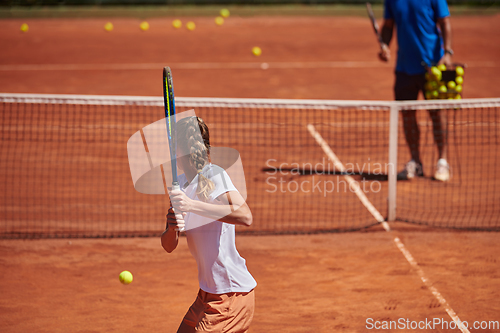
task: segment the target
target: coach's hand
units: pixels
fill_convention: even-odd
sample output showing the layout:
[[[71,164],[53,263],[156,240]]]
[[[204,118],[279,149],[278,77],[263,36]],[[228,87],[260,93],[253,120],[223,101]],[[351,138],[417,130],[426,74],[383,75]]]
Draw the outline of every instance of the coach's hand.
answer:
[[[387,62],[389,61],[391,57],[391,53],[389,48],[386,44],[382,44],[381,46],[381,50],[378,55],[381,60]]]
[[[452,56],[450,54],[446,53],[440,60],[438,63],[438,65],[443,64],[448,68],[453,68]]]

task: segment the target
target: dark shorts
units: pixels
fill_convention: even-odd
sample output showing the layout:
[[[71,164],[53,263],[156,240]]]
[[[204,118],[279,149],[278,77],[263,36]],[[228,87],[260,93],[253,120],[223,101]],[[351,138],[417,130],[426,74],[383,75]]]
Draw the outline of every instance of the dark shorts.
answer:
[[[395,72],[396,78],[394,88],[395,96],[395,100],[417,100],[420,91],[424,95],[424,88],[426,81],[425,77],[425,73],[415,75],[411,75],[401,72]]]

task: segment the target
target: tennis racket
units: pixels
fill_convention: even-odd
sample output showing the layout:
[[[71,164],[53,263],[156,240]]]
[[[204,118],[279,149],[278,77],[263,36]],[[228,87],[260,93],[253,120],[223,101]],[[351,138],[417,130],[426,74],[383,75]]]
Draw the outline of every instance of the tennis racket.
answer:
[[[172,178],[172,190],[180,190],[180,186],[178,182],[177,175],[176,150],[176,118],[174,94],[171,69],[168,67],[164,67],[163,72],[163,85],[164,105],[168,137],[171,162]],[[178,228],[178,231],[184,231],[184,221],[181,213],[175,213],[177,222],[182,226]]]
[[[372,23],[373,28],[378,40],[380,46],[382,50],[383,48],[384,43],[381,36],[379,27],[374,14],[372,8],[371,4],[367,2],[366,5],[368,14],[370,19]]]

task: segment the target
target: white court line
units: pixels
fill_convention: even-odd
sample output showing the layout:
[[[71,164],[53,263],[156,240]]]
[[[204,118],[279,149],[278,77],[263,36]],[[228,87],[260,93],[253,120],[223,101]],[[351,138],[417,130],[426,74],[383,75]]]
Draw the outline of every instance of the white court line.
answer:
[[[464,333],[470,333],[468,329],[464,327],[461,321],[455,312],[437,289],[432,284],[411,254],[398,237],[394,237],[394,242],[410,264],[416,271],[423,283],[431,292],[439,302],[445,309],[448,314],[456,324],[459,329]],[[349,175],[344,175],[349,184],[362,203],[375,218],[379,222],[380,222],[386,231],[390,232],[391,230],[388,224],[362,191],[361,191],[358,183]],[[334,166],[342,172],[346,171],[344,166],[332,150],[328,144],[316,130],[313,124],[308,124],[307,129],[316,141],[321,147],[328,158],[334,162]]]
[[[350,175],[345,174],[344,176],[349,184],[349,188],[353,190],[358,197],[362,203],[378,222],[382,224],[382,225],[386,231],[391,231],[388,224],[383,217],[368,199],[364,193],[360,188],[359,183],[353,179]],[[312,124],[308,124],[307,128],[310,133],[316,141],[321,147],[330,160],[334,161],[334,166],[341,172],[346,174],[347,170],[342,163],[331,149],[327,142],[326,142]]]
[[[470,333],[470,331],[464,326],[459,318],[455,312],[441,294],[432,284],[428,278],[425,275],[423,271],[410,253],[398,237],[394,237],[394,241],[399,249],[403,254],[412,267],[416,270],[419,276],[425,285],[445,309],[448,314],[453,320],[457,325],[458,328],[464,333]]]
[[[309,62],[180,62],[158,63],[129,63],[117,64],[115,63],[105,64],[20,64],[0,65],[0,71],[70,71],[93,70],[157,70],[168,64],[172,69],[197,70],[204,69],[208,70],[213,69],[261,69],[265,70],[270,69],[301,69],[344,68],[377,68],[392,67],[392,65],[378,61],[313,61]],[[500,67],[500,63],[491,61],[478,61],[466,63],[468,68],[495,68]]]
[[[133,63],[117,64],[113,63],[109,64],[22,64],[0,65],[0,71],[62,71],[85,70],[157,70],[164,67],[167,63],[173,69],[199,70],[200,69],[300,69],[323,68],[373,68],[388,67],[391,65],[376,61],[331,61],[329,62],[229,62],[186,62],[178,63],[174,62],[164,63]]]

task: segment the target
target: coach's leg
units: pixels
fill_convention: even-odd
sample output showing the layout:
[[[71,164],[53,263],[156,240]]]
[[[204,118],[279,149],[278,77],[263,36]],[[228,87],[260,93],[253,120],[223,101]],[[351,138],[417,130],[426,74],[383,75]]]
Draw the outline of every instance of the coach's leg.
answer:
[[[424,75],[410,75],[400,72],[396,72],[396,78],[394,87],[395,97],[396,101],[414,100],[418,100],[418,95],[425,82]],[[402,111],[403,124],[406,142],[410,151],[411,156],[414,161],[420,164],[419,145],[420,133],[416,117],[416,110],[408,110],[406,111]]]
[[[406,111],[402,111],[403,122],[405,137],[408,146],[410,151],[411,157],[416,163],[421,163],[420,158],[419,149],[420,133],[416,117],[416,110],[408,110]]]
[[[431,118],[433,125],[433,130],[434,140],[437,146],[438,151],[439,159],[447,159],[447,124],[446,115],[444,110],[429,110],[429,114]]]

